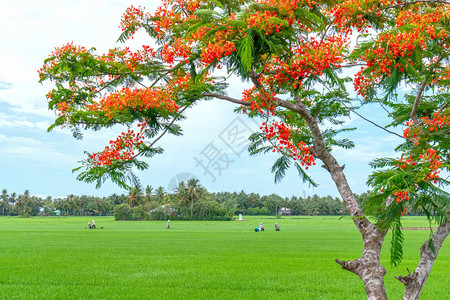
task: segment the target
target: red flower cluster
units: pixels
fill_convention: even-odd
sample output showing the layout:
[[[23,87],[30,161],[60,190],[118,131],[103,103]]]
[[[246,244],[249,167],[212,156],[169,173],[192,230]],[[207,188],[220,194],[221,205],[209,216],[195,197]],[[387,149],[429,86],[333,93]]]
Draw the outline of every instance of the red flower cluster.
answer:
[[[251,89],[245,89],[243,93],[242,92],[243,96],[242,100],[251,103],[250,108],[251,111],[257,111],[261,114],[265,113],[270,116],[275,114],[276,104],[276,100],[275,98],[276,94],[272,92],[272,93],[265,92],[264,90],[258,90],[254,87]]]
[[[285,28],[296,28],[296,30],[310,32],[311,30],[311,24],[306,23],[300,18],[298,18],[298,8],[308,9],[312,9],[316,2],[311,0],[258,0],[253,3],[258,3],[270,8],[266,10],[254,10],[249,14],[246,17],[247,28],[257,28],[262,31],[266,35],[270,35],[274,33],[278,33]],[[284,24],[278,20],[282,20],[288,22]]]
[[[368,0],[364,1],[356,0],[345,0],[338,5],[330,6],[330,10],[329,12],[334,18],[334,24],[342,31],[348,33],[352,33],[352,27],[356,28],[359,32],[371,28],[367,16],[377,17],[383,21],[385,17],[381,14],[382,8],[400,4],[400,0]]]
[[[432,118],[426,117],[422,117],[421,120],[425,130],[429,130],[429,132],[434,132],[434,131],[438,132],[441,130],[450,130],[450,107],[445,109],[434,113]],[[415,126],[417,125],[411,120],[405,123],[408,127],[403,130],[403,136],[409,139],[414,142],[414,144],[418,145],[420,140],[420,135],[424,133],[421,130],[419,126]]]
[[[69,111],[71,106],[68,102],[64,101],[56,104],[57,108],[57,115],[59,116],[66,115],[68,111]],[[49,98],[51,98],[51,93],[48,94],[50,94]]]
[[[222,58],[230,55],[236,51],[235,43],[231,41],[226,40],[227,33],[219,31],[215,33],[216,38],[212,41],[207,43],[207,44],[203,49],[201,55],[201,62],[206,65],[208,65],[216,60],[220,60]]]
[[[148,61],[156,57],[156,52],[149,46],[143,45],[141,50],[137,50],[136,52],[132,52],[128,47],[122,49],[118,48],[109,50],[108,54],[104,54],[97,59],[104,62],[111,63],[118,62],[126,66],[126,67],[130,72],[134,72],[139,69],[140,65],[144,62]],[[113,78],[109,75],[109,79]],[[111,67],[115,66],[113,63]]]
[[[92,161],[93,167],[100,167],[112,165],[111,164],[116,161],[124,161],[133,159],[135,154],[134,150],[136,146],[138,146],[143,143],[144,135],[141,129],[141,133],[134,133],[131,129],[126,132],[122,132],[120,136],[115,140],[110,140],[110,146],[105,147],[103,151],[99,153],[94,153],[89,156]]]
[[[158,33],[158,38],[163,38],[165,35],[170,34],[170,30],[178,24],[185,22],[189,20],[193,20],[197,19],[195,12],[200,6],[201,1],[197,0],[163,0],[163,5],[157,8],[155,14],[150,16],[149,23],[153,26],[154,30]]]
[[[284,27],[278,22],[274,21],[277,15],[274,11],[254,11],[246,20],[247,24],[247,28],[252,28],[254,27],[259,29],[265,33],[263,34],[269,35],[274,32],[278,33]]]
[[[424,181],[433,180],[435,184],[436,182],[436,178],[438,178],[439,177],[440,169],[442,169],[442,162],[440,161],[440,157],[434,149],[430,148],[428,148],[426,152],[426,153],[419,155],[419,156],[423,162],[425,162],[428,168],[429,173],[425,175]]]
[[[430,118],[426,117],[422,118],[423,123],[428,127],[430,131],[436,131],[436,132],[445,127],[449,128],[450,126],[450,108],[448,108],[443,111],[440,111],[433,113],[433,118]]]
[[[367,97],[368,88],[379,83],[383,77],[390,77],[392,72],[405,73],[412,67],[416,68],[423,63],[425,68],[437,62],[432,58],[423,60],[419,62],[414,58],[416,52],[423,56],[423,52],[427,50],[432,40],[438,39],[440,45],[450,51],[450,46],[446,38],[447,36],[445,29],[439,28],[442,17],[450,11],[449,7],[444,5],[440,8],[433,11],[424,6],[414,5],[410,5],[399,12],[397,16],[396,23],[397,29],[378,35],[377,39],[370,49],[367,49],[365,55],[360,58],[361,61],[366,61],[367,66],[361,68],[361,71],[356,74],[354,82],[355,89],[362,97]],[[449,79],[444,74],[440,79]],[[410,25],[406,29],[402,27],[406,24]],[[369,13],[373,8],[367,8]],[[434,78],[435,85],[438,80]],[[354,2],[354,0],[349,0],[348,2]],[[369,72],[364,73],[367,68]]]
[[[165,43],[163,49],[161,52],[161,56],[162,56],[164,60],[172,66],[175,61],[176,58],[181,58],[180,62],[188,62],[190,57],[191,52],[191,48],[180,38],[176,38],[171,44]]]
[[[343,60],[343,53],[345,44],[347,39],[343,36],[332,36],[321,41],[317,40],[313,37],[308,41],[299,44],[292,50],[292,55],[290,59],[275,57],[265,64],[264,73],[271,75],[259,77],[259,81],[263,84],[271,86],[281,86],[287,83],[291,83],[294,89],[299,88],[302,84],[303,80],[312,75],[317,76],[322,75],[323,71],[331,67],[335,67],[339,68],[340,64]]]
[[[408,191],[406,190],[402,190],[404,191],[398,191],[394,192],[394,196],[398,196],[396,198],[396,200],[399,204],[402,200],[409,200]]]
[[[133,38],[134,33],[140,28],[141,28],[143,24],[145,19],[149,17],[149,14],[144,12],[142,8],[140,7],[135,8],[134,6],[130,6],[132,7],[128,7],[122,17],[121,22],[119,27],[123,31],[132,28],[130,32],[130,36],[129,37]]]
[[[408,165],[413,166],[415,166],[417,163],[410,157],[406,159],[403,158],[403,154],[399,160],[399,164],[396,165],[396,167],[400,167],[401,169],[405,169]]]
[[[306,145],[304,142],[297,143],[296,146],[290,139],[290,134],[294,129],[291,128],[284,123],[272,122],[269,126],[265,121],[260,128],[265,134],[268,140],[271,141],[274,137],[278,142],[272,145],[274,146],[273,152],[282,152],[290,156],[295,160],[299,160],[302,166],[306,166],[305,169],[308,169],[310,165],[315,165],[315,160],[313,156],[310,151],[311,147]]]
[[[81,55],[85,55],[88,52],[86,48],[81,46],[75,45],[71,42],[64,45],[60,47],[55,47],[55,50],[50,53],[49,57],[50,58],[38,71],[41,80],[52,68],[56,66],[61,59],[71,56],[77,57]]]
[[[172,112],[178,109],[178,105],[171,98],[169,93],[162,88],[132,89],[124,87],[119,91],[113,92],[101,99],[99,103],[94,103],[88,107],[93,111],[104,111],[109,118],[113,118],[114,113],[120,113],[125,110],[130,109],[159,109]]]

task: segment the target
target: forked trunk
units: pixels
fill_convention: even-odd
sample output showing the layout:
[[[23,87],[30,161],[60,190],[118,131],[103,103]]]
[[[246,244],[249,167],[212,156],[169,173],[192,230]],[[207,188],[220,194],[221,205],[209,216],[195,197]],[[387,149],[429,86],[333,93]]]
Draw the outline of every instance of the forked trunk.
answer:
[[[424,286],[431,271],[433,265],[436,259],[443,242],[448,235],[450,231],[450,222],[448,221],[442,224],[435,232],[432,236],[431,240],[432,240],[434,247],[434,252],[429,246],[429,240],[424,243],[420,248],[421,254],[419,263],[414,272],[404,277],[400,276],[396,277],[397,279],[405,285],[405,290],[402,300],[414,300],[419,299]]]
[[[352,261],[346,261],[336,260],[343,268],[357,274],[362,280],[364,284],[368,300],[385,300],[387,297],[384,282],[384,278],[386,271],[380,262],[380,258],[381,248],[386,232],[380,230],[368,220],[356,200],[343,172],[344,166],[341,167],[326,146],[316,117],[312,115],[308,109],[302,102],[300,98],[296,97],[295,104],[290,102],[278,99],[279,105],[297,113],[307,122],[314,140],[311,149],[312,154],[324,163],[323,167],[330,172],[332,178],[352,218],[355,225],[362,235],[364,246],[363,252],[360,258]],[[414,273],[405,277],[399,276],[398,279],[406,285],[403,300],[418,299],[442,244],[450,230],[450,225],[448,222],[441,225],[432,238],[434,244],[435,252],[428,248],[426,242],[421,249],[421,257],[420,262]],[[257,74],[253,71],[249,73],[256,87],[260,86]],[[247,105],[250,105],[246,102],[242,103],[237,100],[232,102]]]
[[[354,222],[361,234],[363,239],[364,246],[362,254],[360,258],[352,261],[342,261],[336,258],[336,262],[340,264],[343,268],[354,273],[360,277],[364,284],[367,297],[370,300],[386,300],[387,296],[384,283],[384,278],[386,271],[380,262],[380,255],[382,246],[386,232],[378,230],[375,225],[368,221],[360,209],[353,194],[350,189],[341,168],[330,167],[330,172],[346,205],[350,212]]]
[[[299,100],[296,107],[297,111],[305,120],[308,124],[314,139],[314,145],[311,150],[315,157],[319,158],[324,164],[324,168],[329,171],[332,178],[352,218],[355,225],[361,234],[363,239],[364,247],[361,257],[355,260],[347,261],[336,260],[343,268],[352,272],[359,276],[363,282],[368,299],[373,300],[385,300],[387,297],[384,282],[384,278],[386,271],[380,262],[380,256],[381,248],[386,232],[378,230],[367,218],[357,202],[353,193],[343,172],[344,166],[341,167],[325,145],[317,120],[309,112]]]

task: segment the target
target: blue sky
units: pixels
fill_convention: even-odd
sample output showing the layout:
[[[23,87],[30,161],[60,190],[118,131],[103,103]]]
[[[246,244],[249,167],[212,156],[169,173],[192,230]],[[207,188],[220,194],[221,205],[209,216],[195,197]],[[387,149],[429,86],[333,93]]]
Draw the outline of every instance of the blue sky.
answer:
[[[120,33],[119,24],[121,15],[129,4],[145,6],[149,10],[157,5],[157,1],[66,0],[62,1],[50,0],[44,1],[0,1],[0,24],[1,32],[0,64],[0,188],[6,188],[10,192],[22,193],[27,188],[31,194],[58,197],[70,194],[107,195],[124,191],[109,182],[100,189],[95,189],[94,185],[77,181],[71,171],[84,156],[84,150],[92,152],[100,150],[121,128],[100,132],[87,132],[83,140],[75,140],[68,131],[57,129],[48,134],[47,129],[56,115],[48,110],[45,95],[52,86],[39,84],[37,72],[44,60],[55,47],[72,41],[88,48],[95,47],[101,53],[112,47],[119,46],[115,42]],[[251,157],[242,148],[245,144],[241,135],[257,129],[258,125],[233,112],[234,105],[223,102],[212,101],[201,103],[187,113],[188,119],[182,122],[185,136],[165,138],[160,144],[166,152],[150,160],[150,169],[138,173],[143,185],[162,186],[167,189],[172,178],[183,173],[194,174],[209,191],[244,191],[264,194],[277,193],[283,196],[301,196],[314,194],[338,196],[337,191],[328,173],[318,165],[307,171],[321,185],[317,188],[311,188],[299,180],[294,169],[288,172],[286,179],[280,184],[275,184],[269,169],[277,156],[271,155]],[[354,191],[360,193],[367,190],[365,183],[370,172],[367,162],[376,157],[393,155],[392,148],[400,141],[397,137],[385,133],[355,116],[348,120],[347,126],[359,126],[359,130],[349,135],[357,143],[353,150],[336,150],[335,154],[339,162],[346,165],[346,175]],[[386,116],[380,111],[367,107],[362,113],[374,120],[383,121]],[[228,94],[239,97],[244,86],[239,80],[233,80]],[[139,46],[149,42],[142,32],[132,42],[132,46]],[[203,160],[203,164],[214,154],[216,158],[214,167],[202,168],[198,162]]]

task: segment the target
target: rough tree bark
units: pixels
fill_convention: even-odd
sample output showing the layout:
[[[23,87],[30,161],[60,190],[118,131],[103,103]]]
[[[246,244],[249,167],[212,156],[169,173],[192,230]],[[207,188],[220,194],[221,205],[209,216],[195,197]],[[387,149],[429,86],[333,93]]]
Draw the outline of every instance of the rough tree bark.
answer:
[[[297,98],[295,104],[281,99],[277,99],[277,105],[297,113],[306,120],[314,140],[311,151],[314,156],[322,161],[329,172],[352,218],[355,225],[361,234],[363,239],[364,248],[360,258],[352,261],[346,261],[336,260],[343,268],[354,273],[360,277],[364,284],[368,300],[385,300],[387,297],[384,282],[384,278],[386,271],[380,262],[380,256],[381,248],[386,232],[378,230],[367,218],[357,202],[344,174],[343,169],[325,145],[318,121],[309,111],[305,105]],[[208,97],[213,97],[242,105],[249,106],[248,102],[230,97],[211,93],[206,93],[202,95]],[[251,70],[249,74],[252,81],[256,87],[262,87],[258,81],[258,74]]]
[[[354,273],[360,277],[364,284],[367,297],[370,300],[382,300],[387,298],[384,282],[384,277],[386,273],[385,268],[381,265],[380,258],[381,249],[386,232],[378,230],[367,218],[357,202],[355,197],[348,183],[342,168],[334,157],[326,147],[316,118],[313,117],[300,101],[297,101],[298,113],[306,120],[314,138],[314,145],[312,149],[313,154],[322,161],[329,172],[355,224],[362,236],[364,246],[362,254],[360,258],[352,261],[342,261],[336,258],[336,262],[340,264],[342,268]]]
[[[440,249],[445,239],[449,234],[450,230],[450,222],[442,223],[434,233],[431,238],[434,245],[435,251],[433,252],[428,245],[429,243],[429,239],[421,246],[420,250],[421,254],[419,263],[415,270],[411,275],[408,269],[409,275],[405,276],[399,276],[394,278],[396,278],[405,285],[405,290],[402,300],[412,300],[419,299],[424,286],[430,273],[434,263],[438,255]]]
[[[342,261],[336,258],[336,262],[341,265],[343,269],[347,270],[359,276],[364,283],[367,299],[372,300],[386,300],[387,296],[384,281],[384,277],[386,273],[386,269],[381,265],[380,258],[381,249],[386,232],[378,229],[375,224],[371,223],[366,217],[363,211],[357,202],[345,176],[343,169],[325,145],[318,121],[309,111],[305,105],[298,99],[295,104],[281,99],[277,99],[277,105],[297,113],[304,118],[308,125],[314,139],[311,151],[313,155],[324,163],[324,167],[328,170],[352,218],[355,225],[361,234],[363,241],[363,249],[361,257],[357,259],[349,261]],[[405,284],[405,293],[403,299],[418,299],[442,244],[450,230],[450,224],[448,223],[441,225],[432,237],[436,250],[435,254],[427,247],[428,241],[421,248],[421,259],[414,273],[405,277],[399,276],[398,279]],[[211,93],[206,93],[202,96],[209,97],[213,97],[242,105],[249,106],[248,102],[230,97]],[[256,87],[259,87],[258,76],[255,72],[251,71],[249,74]]]

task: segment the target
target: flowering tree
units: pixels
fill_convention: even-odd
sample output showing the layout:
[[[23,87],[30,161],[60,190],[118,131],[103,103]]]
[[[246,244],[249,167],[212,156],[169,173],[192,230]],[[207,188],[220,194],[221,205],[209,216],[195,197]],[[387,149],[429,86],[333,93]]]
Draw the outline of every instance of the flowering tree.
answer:
[[[144,169],[149,166],[140,157],[150,157],[163,151],[154,145],[165,133],[181,135],[177,121],[183,118],[183,112],[197,102],[208,98],[236,103],[240,112],[261,120],[261,132],[252,135],[249,150],[252,154],[276,152],[280,155],[273,167],[276,181],[282,179],[287,168],[295,166],[303,180],[316,185],[305,171],[319,160],[330,174],[364,242],[364,249],[360,258],[350,261],[335,260],[343,267],[362,278],[368,299],[386,299],[384,280],[386,271],[380,262],[380,250],[387,231],[392,230],[391,262],[396,266],[402,258],[401,217],[407,211],[422,211],[440,226],[421,247],[420,263],[412,274],[397,277],[405,286],[404,299],[418,299],[440,249],[450,230],[448,219],[449,197],[444,188],[449,182],[439,176],[440,171],[448,170],[450,114],[449,100],[450,66],[450,5],[444,0],[340,0],[165,0],[153,14],[132,6],[124,13],[121,23],[122,33],[119,40],[124,43],[139,30],[145,30],[157,47],[144,46],[135,53],[128,48],[115,48],[104,54],[71,43],[55,49],[39,71],[40,81],[53,80],[56,87],[48,93],[49,108],[57,111],[58,116],[51,128],[58,126],[69,127],[78,138],[83,128],[97,130],[124,123],[130,129],[114,139],[100,152],[90,153],[79,168],[78,179],[99,184],[108,178],[122,186],[138,182],[131,169]],[[401,158],[378,158],[371,165],[377,169],[368,179],[374,190],[364,212],[357,202],[343,170],[331,151],[334,147],[352,148],[353,142],[337,136],[346,129],[339,126],[352,111],[357,114],[360,103],[372,103],[387,111],[393,122],[389,125],[404,127],[403,135],[398,135],[400,145],[393,145]],[[226,95],[227,80],[216,75],[219,69],[253,84],[252,88],[243,90],[240,100]],[[403,84],[407,91],[398,95],[397,88]],[[358,97],[347,90],[352,83]],[[376,221],[368,221],[366,214],[372,215]],[[376,124],[381,129],[397,134]]]

